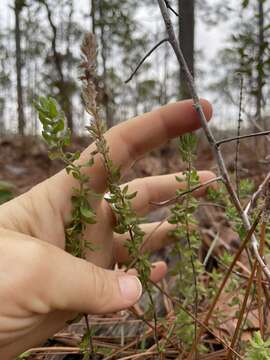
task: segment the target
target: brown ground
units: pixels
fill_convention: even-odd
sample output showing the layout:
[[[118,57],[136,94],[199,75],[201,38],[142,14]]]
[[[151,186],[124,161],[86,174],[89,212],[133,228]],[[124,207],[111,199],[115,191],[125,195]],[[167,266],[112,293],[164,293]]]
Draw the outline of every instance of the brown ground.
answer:
[[[19,194],[26,191],[36,184],[57,172],[64,167],[59,161],[52,161],[48,159],[46,145],[38,137],[24,137],[10,136],[0,139],[0,180],[9,181],[16,185]],[[178,154],[176,143],[164,145],[161,149],[152,152],[136,162],[132,169],[124,176],[124,180],[140,177],[177,172],[184,169]],[[259,154],[258,143],[254,149],[254,142],[250,141],[241,145],[240,160],[240,176],[252,178],[258,181],[262,178],[267,168],[267,164]],[[211,152],[202,140],[199,147],[199,155],[195,164],[198,169],[216,170]],[[228,144],[223,147],[225,157],[229,170],[233,170],[234,166],[234,145]],[[74,139],[73,149],[81,150],[87,147],[89,141],[87,137]]]

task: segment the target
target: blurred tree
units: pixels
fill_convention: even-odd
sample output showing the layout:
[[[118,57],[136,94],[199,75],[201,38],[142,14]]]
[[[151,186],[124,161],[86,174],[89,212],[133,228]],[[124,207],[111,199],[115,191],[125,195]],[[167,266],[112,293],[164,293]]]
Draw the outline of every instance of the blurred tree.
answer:
[[[232,29],[233,32],[229,39],[225,48],[220,53],[218,57],[219,61],[214,63],[217,79],[213,85],[214,91],[218,90],[225,100],[238,106],[239,83],[239,79],[236,75],[240,72],[244,77],[245,84],[244,93],[246,101],[244,108],[246,115],[260,121],[263,112],[267,103],[267,99],[270,94],[270,84],[269,80],[270,72],[270,4],[265,0],[242,0],[238,7],[230,9],[230,19],[234,19]]]
[[[17,102],[18,124],[18,133],[23,136],[24,132],[25,126],[24,103],[23,95],[22,76],[22,66],[23,68],[22,60],[21,37],[21,28],[20,15],[23,9],[26,5],[26,0],[15,0],[14,4],[15,24],[15,28],[14,35],[15,33],[16,55],[16,63],[17,85]]]
[[[103,86],[99,89],[104,107],[108,127],[110,127],[116,122],[116,112],[118,112],[120,102],[123,109],[124,104],[132,108],[134,112],[138,112],[138,101],[144,101],[149,103],[150,99],[153,94],[151,87],[147,86],[149,90],[148,97],[137,96],[133,89],[144,86],[149,81],[145,79],[145,72],[143,82],[147,81],[143,86],[138,85],[138,78],[127,85],[123,85],[123,80],[128,77],[145,52],[149,43],[149,37],[146,35],[148,30],[141,28],[139,22],[136,17],[137,11],[141,5],[141,1],[121,0],[90,0],[91,7],[92,31],[96,34],[99,51],[99,68],[101,75]],[[142,71],[149,69],[149,65],[146,65]]]
[[[51,9],[51,4],[46,0],[35,0],[45,7],[47,15],[47,19],[51,30],[51,53],[48,54],[46,60],[48,64],[54,64],[54,70],[48,78],[50,81],[50,86],[58,91],[56,94],[61,107],[66,115],[68,126],[72,132],[73,130],[73,107],[72,102],[73,96],[77,89],[76,87],[75,80],[69,76],[70,66],[74,66],[76,62],[72,55],[70,50],[71,44],[70,38],[74,25],[72,21],[73,13],[73,0],[69,0],[64,4],[69,8],[69,13],[66,24],[60,24],[65,27],[65,37],[63,41],[65,47],[65,51],[61,51],[58,43],[59,39],[58,29],[53,19],[53,13]]]
[[[102,87],[100,87],[100,93],[101,101],[104,106],[106,119],[108,129],[114,124],[114,101],[115,103],[114,85],[112,81],[118,77],[116,74],[115,68],[120,65],[115,62],[121,61],[119,55],[120,49],[125,37],[131,39],[131,28],[134,24],[132,14],[132,3],[130,9],[127,5],[130,1],[126,0],[122,1],[116,0],[111,1],[107,0],[91,0],[91,8],[92,30],[95,34],[98,42],[100,66],[102,81]],[[118,53],[117,57],[114,55]]]
[[[194,75],[194,50],[195,16],[195,0],[178,0],[179,26],[179,42],[188,66],[192,74]],[[186,84],[184,72],[180,68],[180,94],[181,98],[185,99],[190,97],[188,88]]]
[[[69,127],[79,132],[83,127],[82,120],[82,108],[80,98],[80,85],[77,79],[78,74],[77,67],[79,63],[79,49],[82,33],[87,29],[80,26],[85,18],[84,8],[73,0],[14,0],[13,12],[17,17],[17,38],[15,27],[12,22],[3,36],[3,40],[0,44],[1,51],[0,58],[0,82],[2,86],[0,97],[0,113],[5,119],[1,122],[7,124],[8,130],[14,129],[13,115],[14,99],[16,95],[18,102],[18,119],[20,113],[20,123],[18,120],[18,131],[38,133],[36,116],[32,108],[33,98],[41,94],[50,94],[57,98],[67,117]],[[96,33],[98,44],[98,53],[99,95],[104,106],[108,127],[112,126],[115,122],[151,109],[160,103],[164,103],[176,97],[175,84],[175,76],[176,66],[173,70],[174,74],[168,71],[170,59],[168,47],[165,45],[147,61],[129,84],[124,83],[144,55],[162,35],[157,20],[154,27],[144,20],[156,10],[156,2],[152,0],[146,0],[143,4],[138,0],[89,0],[91,6],[91,30]],[[13,70],[17,62],[17,73]],[[24,120],[26,116],[28,120],[26,125]],[[75,122],[79,118],[77,129]],[[16,88],[16,75],[18,79]]]
[[[257,58],[257,83],[256,106],[256,117],[261,121],[262,110],[261,112],[263,101],[263,88],[265,84],[265,75],[266,77],[265,71],[266,71],[264,62],[266,50],[270,52],[269,42],[266,41],[265,36],[265,9],[264,4],[265,6],[265,0],[258,0],[257,3],[258,11],[257,9],[258,23],[258,35],[257,33],[258,41],[257,39],[258,46],[257,53],[258,51]],[[270,61],[270,55],[269,53],[268,62]],[[268,28],[270,25],[269,21]]]
[[[3,134],[5,131],[5,121],[4,117],[7,99],[7,92],[9,89],[11,85],[9,70],[7,64],[8,66],[8,51],[6,45],[6,34],[1,28],[0,35],[0,91],[1,89],[0,98],[0,134]]]

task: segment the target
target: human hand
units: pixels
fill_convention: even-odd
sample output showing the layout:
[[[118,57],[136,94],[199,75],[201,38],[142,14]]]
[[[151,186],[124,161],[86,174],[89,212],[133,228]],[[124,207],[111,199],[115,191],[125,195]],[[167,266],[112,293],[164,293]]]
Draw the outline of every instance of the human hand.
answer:
[[[76,181],[63,170],[54,176],[36,186],[28,192],[0,207],[0,324],[0,359],[13,359],[16,355],[45,340],[57,331],[64,327],[66,321],[71,319],[78,313],[107,313],[127,308],[137,302],[141,294],[141,286],[139,281],[134,275],[108,270],[117,262],[122,263],[128,261],[128,254],[124,246],[124,237],[114,234],[113,227],[115,219],[109,205],[103,198],[96,200],[93,205],[97,214],[97,224],[87,226],[84,236],[96,245],[97,251],[87,253],[87,261],[73,257],[65,251],[65,227],[70,221],[72,187],[76,187]],[[137,159],[152,149],[172,138],[193,130],[199,127],[199,121],[191,100],[165,106],[160,109],[128,121],[109,130],[106,135],[112,161],[124,171]],[[173,174],[133,180],[129,185],[130,192],[137,191],[137,195],[133,202],[133,207],[139,216],[145,215],[153,208],[149,203],[163,201],[174,196],[176,189],[181,186]],[[106,191],[106,174],[101,158],[97,155],[94,165],[87,170],[92,188],[101,195]],[[171,225],[164,223],[146,243],[143,250],[152,251],[161,248],[173,240],[167,235]],[[154,281],[161,279],[166,273],[166,263],[160,262],[153,267],[151,276]],[[83,163],[88,159],[94,145],[90,145],[82,154],[79,161]],[[199,172],[202,183],[215,176],[210,171]],[[155,223],[142,225],[147,237],[157,225]],[[211,118],[211,107],[206,101],[202,101],[207,118]],[[202,194],[203,188],[197,194]]]

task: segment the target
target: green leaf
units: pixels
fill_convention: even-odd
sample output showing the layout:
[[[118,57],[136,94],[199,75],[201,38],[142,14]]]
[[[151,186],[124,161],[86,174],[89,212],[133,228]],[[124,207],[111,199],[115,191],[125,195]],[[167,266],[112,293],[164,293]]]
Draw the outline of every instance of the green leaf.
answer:
[[[56,151],[50,151],[48,154],[48,155],[50,159],[50,160],[61,159],[62,154],[60,152]]]
[[[125,185],[122,191],[124,195],[126,195],[128,191],[128,185]]]
[[[14,197],[15,185],[9,182],[5,181],[0,181],[0,205],[10,200]]]
[[[136,197],[137,193],[137,191],[126,195],[125,198],[128,200],[130,200]]]
[[[244,9],[248,7],[249,3],[249,0],[243,0],[242,2],[242,6]]]
[[[80,208],[80,212],[83,217],[87,222],[92,224],[96,223],[96,215],[92,209],[82,206]]]
[[[65,119],[61,118],[53,125],[53,133],[57,134],[59,132],[64,130],[65,124],[64,120]]]
[[[50,118],[54,118],[58,116],[59,112],[58,109],[58,105],[55,99],[51,97],[46,98],[48,99],[44,98],[46,101],[47,99],[47,105],[50,117]]]
[[[31,356],[31,352],[29,351],[27,351],[23,353],[16,358],[16,360],[26,360]]]

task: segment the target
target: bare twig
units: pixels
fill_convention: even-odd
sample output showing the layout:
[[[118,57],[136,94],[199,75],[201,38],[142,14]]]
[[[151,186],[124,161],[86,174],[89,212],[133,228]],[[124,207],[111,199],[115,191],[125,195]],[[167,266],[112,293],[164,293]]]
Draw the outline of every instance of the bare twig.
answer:
[[[37,354],[39,353],[44,354],[48,353],[53,354],[79,354],[81,353],[81,349],[78,347],[63,347],[55,346],[53,347],[42,347],[32,348],[28,350],[27,349],[27,353],[32,354]]]
[[[245,213],[248,214],[252,209],[255,205],[257,200],[261,194],[265,189],[265,188],[268,184],[270,181],[270,171],[266,176],[262,183],[260,185],[257,190],[252,196],[251,200],[250,201],[247,205],[245,209]]]
[[[260,243],[259,252],[262,258],[264,255],[265,248],[266,242],[266,230],[270,212],[270,186],[268,182],[268,185],[266,189],[265,199],[264,200],[262,218],[260,229]],[[257,277],[258,279],[257,284],[258,292],[257,290],[258,308],[259,322],[262,339],[264,339],[265,331],[265,327],[266,319],[264,315],[265,315],[263,309],[263,286],[262,281],[263,283],[262,271],[260,267],[257,271]]]
[[[257,296],[258,310],[259,326],[261,334],[262,339],[264,339],[264,326],[263,305],[263,292],[262,279],[263,281],[261,268],[257,268]],[[262,221],[262,223],[260,227],[260,244],[259,251],[261,256],[265,255],[264,254],[265,244],[266,226],[266,222]]]
[[[206,267],[209,260],[219,239],[219,231],[215,236],[214,240],[212,241],[211,246],[210,246],[206,256],[203,263],[203,266]]]
[[[252,272],[250,276],[245,294],[244,298],[239,315],[235,331],[230,345],[231,349],[229,349],[227,357],[227,360],[231,360],[232,358],[232,354],[231,350],[236,344],[243,319],[244,318],[244,314],[246,310],[248,300],[251,288],[257,267],[257,261],[256,259],[253,265]]]
[[[162,202],[150,202],[150,204],[157,206],[165,206],[170,205],[174,203],[178,200],[186,195],[191,193],[215,182],[221,181],[222,179],[222,177],[218,177],[211,179],[194,187],[182,192],[180,194],[173,198]]]
[[[172,7],[169,2],[169,0],[165,0],[166,5],[169,10],[172,11],[178,18],[180,16],[179,13],[176,12]]]
[[[257,137],[269,135],[270,133],[269,129],[268,131],[265,131],[254,133],[249,134],[240,136],[233,137],[221,140],[216,142],[216,145],[219,146],[225,143],[227,143],[233,141],[238,141],[244,139]]]
[[[130,76],[125,82],[126,83],[130,82],[139,69],[148,57],[160,46],[164,43],[169,41],[169,39],[168,38],[164,38],[159,42],[149,51],[147,53],[141,60],[134,70]]]
[[[89,322],[88,315],[86,314],[84,314],[84,317],[87,329],[87,333],[89,334],[89,358],[94,358],[94,349],[92,336]]]

